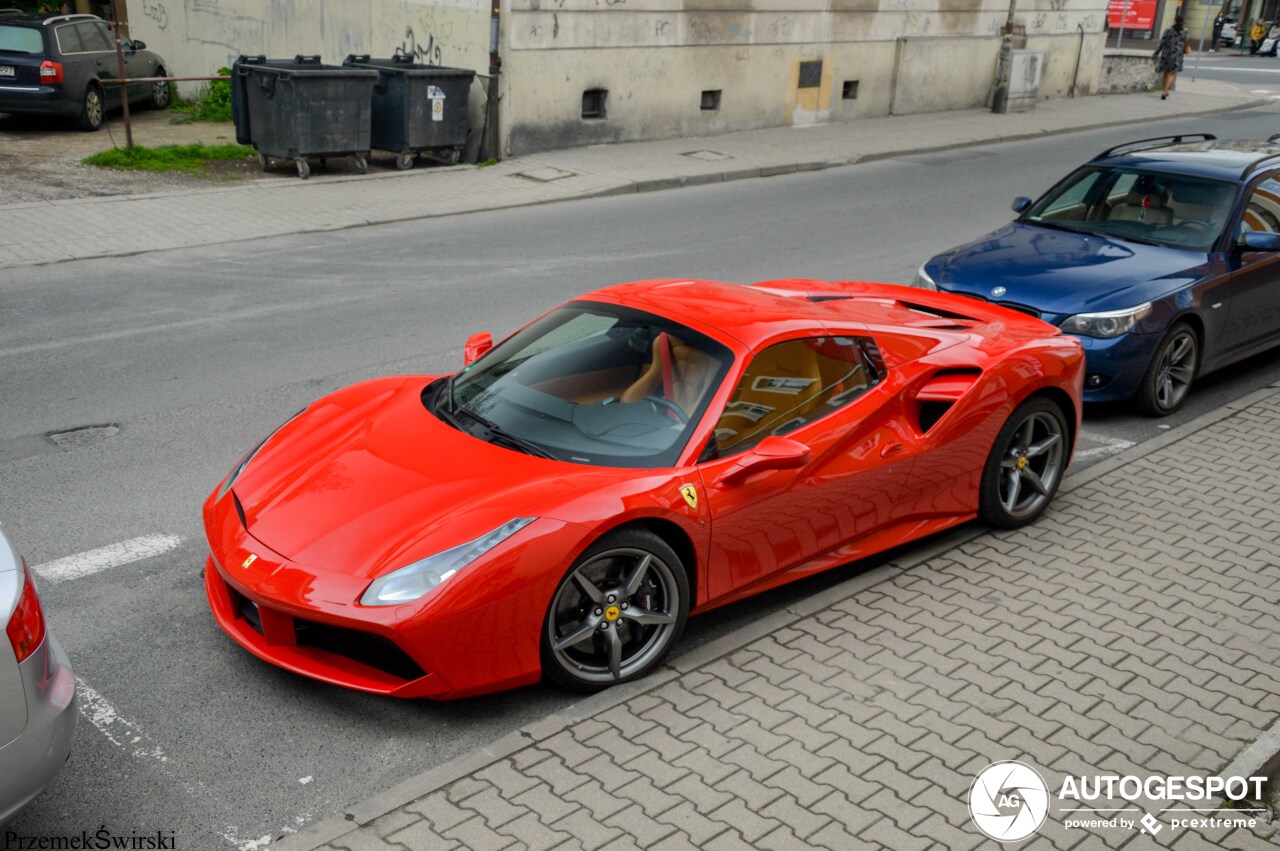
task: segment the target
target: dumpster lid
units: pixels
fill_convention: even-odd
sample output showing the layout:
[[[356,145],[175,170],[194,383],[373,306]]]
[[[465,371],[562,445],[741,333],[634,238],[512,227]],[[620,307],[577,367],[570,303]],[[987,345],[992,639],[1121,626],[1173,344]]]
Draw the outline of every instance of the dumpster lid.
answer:
[[[463,77],[472,77],[477,73],[473,70],[417,63],[413,61],[413,55],[399,52],[389,58],[373,58],[368,54],[352,54],[347,56],[343,63],[345,67],[369,68],[382,72],[403,74],[415,76]]]

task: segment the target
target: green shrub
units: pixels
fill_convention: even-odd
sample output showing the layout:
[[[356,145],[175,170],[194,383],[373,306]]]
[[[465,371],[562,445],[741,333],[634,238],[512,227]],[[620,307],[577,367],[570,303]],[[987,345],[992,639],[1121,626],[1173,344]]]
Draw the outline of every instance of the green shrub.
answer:
[[[203,85],[195,97],[191,99],[175,98],[172,103],[172,110],[188,114],[193,121],[211,122],[228,121],[232,120],[231,109],[231,88],[229,80],[214,80]],[[218,75],[230,75],[230,69],[224,67],[217,70]]]

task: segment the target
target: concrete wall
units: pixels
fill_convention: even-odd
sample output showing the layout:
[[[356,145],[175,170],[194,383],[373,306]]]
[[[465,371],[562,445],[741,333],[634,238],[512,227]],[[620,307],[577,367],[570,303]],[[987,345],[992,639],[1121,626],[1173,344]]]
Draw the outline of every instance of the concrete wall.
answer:
[[[593,143],[705,135],[739,130],[981,106],[989,94],[1008,5],[1000,0],[736,0],[503,0],[502,150],[507,155]],[[1101,63],[1105,0],[1021,0],[1018,20],[1027,28],[1029,48],[1045,52],[1042,94],[1055,97],[1069,93],[1080,55],[1079,93],[1093,91]],[[587,89],[607,89],[606,118],[582,118],[582,97]],[[800,87],[801,63],[822,61],[820,84],[815,88]],[[719,109],[701,109],[703,91],[720,91]]]
[[[1156,71],[1151,52],[1144,50],[1118,49],[1105,49],[1097,93],[1117,93],[1153,90],[1159,83],[1159,76]]]
[[[320,54],[325,62],[338,64],[351,52],[388,56],[398,47],[420,57],[418,61],[487,71],[490,9],[487,0],[127,0],[131,34],[165,57],[171,74],[179,76],[212,74],[241,54],[288,58],[298,54]]]

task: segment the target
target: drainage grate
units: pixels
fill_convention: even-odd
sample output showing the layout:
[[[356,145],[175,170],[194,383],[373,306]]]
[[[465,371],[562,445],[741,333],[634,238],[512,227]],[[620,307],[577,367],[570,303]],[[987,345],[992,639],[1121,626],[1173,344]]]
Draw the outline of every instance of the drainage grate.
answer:
[[[733,159],[731,155],[709,150],[700,150],[696,151],[683,153],[682,155],[690,158],[707,161],[715,161]]]
[[[575,173],[550,166],[540,168],[514,174],[511,176],[545,183],[569,177],[575,176]]]

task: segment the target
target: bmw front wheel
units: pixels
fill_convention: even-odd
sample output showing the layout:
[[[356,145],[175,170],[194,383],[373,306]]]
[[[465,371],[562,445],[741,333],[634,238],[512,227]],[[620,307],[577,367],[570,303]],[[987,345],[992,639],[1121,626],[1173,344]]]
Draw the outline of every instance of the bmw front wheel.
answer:
[[[1137,396],[1137,405],[1144,414],[1154,417],[1162,417],[1171,414],[1185,402],[1199,366],[1199,344],[1195,331],[1185,323],[1177,323],[1170,331],[1157,349],[1152,361],[1142,379]]]
[[[546,615],[541,644],[542,666],[548,677],[571,689],[590,692],[642,677],[661,664],[682,633],[689,607],[688,579],[678,556],[662,539],[647,530],[626,529],[603,536],[576,561],[557,588]]]

